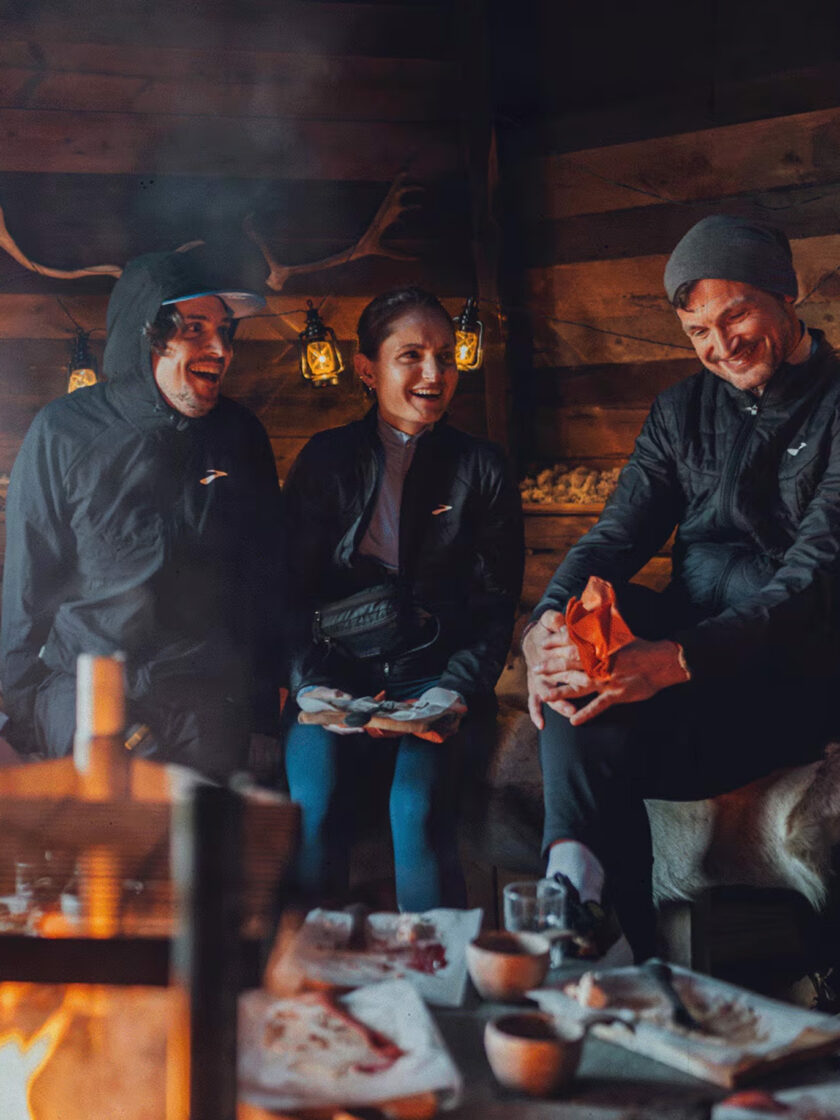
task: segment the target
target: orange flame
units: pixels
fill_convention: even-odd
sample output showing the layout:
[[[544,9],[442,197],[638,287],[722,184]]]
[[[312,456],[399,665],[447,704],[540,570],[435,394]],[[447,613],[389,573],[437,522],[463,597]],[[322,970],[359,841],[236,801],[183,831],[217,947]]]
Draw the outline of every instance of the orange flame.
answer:
[[[48,1062],[67,1031],[79,1004],[80,992],[71,987],[67,991],[60,1007],[50,1014],[42,1026],[26,1040],[19,1029],[15,1028],[0,1035],[0,1094],[4,1107],[4,1120],[35,1120],[31,1104],[31,1091],[35,1079]],[[0,1008],[7,1014],[13,1013],[25,999],[32,985],[7,983],[0,985]]]

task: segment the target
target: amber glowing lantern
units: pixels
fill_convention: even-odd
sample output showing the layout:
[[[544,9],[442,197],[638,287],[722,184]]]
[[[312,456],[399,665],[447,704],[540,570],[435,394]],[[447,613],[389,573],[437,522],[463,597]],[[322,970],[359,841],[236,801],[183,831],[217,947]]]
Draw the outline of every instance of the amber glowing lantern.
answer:
[[[308,299],[306,328],[299,334],[300,365],[303,377],[318,386],[338,386],[338,376],[344,369],[343,360],[339,349],[334,331],[323,322],[317,309]]]
[[[452,320],[455,326],[455,354],[456,364],[459,371],[470,371],[479,369],[483,361],[483,342],[484,328],[478,317],[476,298],[470,297],[466,302],[461,313]]]
[[[95,384],[98,380],[95,361],[90,352],[88,343],[89,333],[78,328],[75,339],[72,354],[68,367],[68,381],[67,392],[71,393],[79,388]]]

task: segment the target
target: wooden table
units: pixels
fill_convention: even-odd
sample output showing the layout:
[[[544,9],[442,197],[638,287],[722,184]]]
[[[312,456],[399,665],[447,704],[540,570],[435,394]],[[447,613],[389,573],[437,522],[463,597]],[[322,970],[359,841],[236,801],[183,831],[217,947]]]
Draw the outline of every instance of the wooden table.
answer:
[[[511,1011],[523,1009],[523,1005],[484,1003],[472,990],[463,1009],[434,1009],[436,1021],[464,1078],[463,1102],[455,1109],[439,1115],[456,1120],[581,1120],[706,1120],[714,1103],[725,1098],[730,1091],[692,1077],[663,1064],[590,1036],[585,1040],[581,1064],[570,1092],[556,1098],[541,1100],[503,1089],[495,1080],[486,1059],[483,1046],[483,1033],[486,1020]],[[812,1084],[829,1075],[840,1077],[840,1056],[817,1060],[763,1078],[754,1084],[770,1090]]]
[[[665,1120],[696,1120],[708,1116],[712,1103],[726,1095],[724,1090],[590,1036],[585,1041],[581,1065],[570,1092],[553,1099],[536,1099],[502,1088],[495,1080],[485,1057],[482,1038],[485,1024],[488,1019],[515,1009],[512,1005],[477,1003],[459,1009],[436,1009],[435,1018],[463,1076],[464,1092],[462,1103],[454,1110],[439,1114],[453,1120],[509,1120],[513,1116],[527,1120],[612,1120],[647,1117]]]

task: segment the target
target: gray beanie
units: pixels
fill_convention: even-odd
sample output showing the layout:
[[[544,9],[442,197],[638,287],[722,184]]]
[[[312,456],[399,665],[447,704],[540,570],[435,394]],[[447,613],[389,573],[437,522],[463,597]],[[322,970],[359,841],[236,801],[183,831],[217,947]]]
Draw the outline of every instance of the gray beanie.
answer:
[[[677,291],[683,284],[705,279],[719,279],[742,282],[763,290],[797,298],[798,287],[789,241],[783,230],[761,223],[726,215],[717,215],[702,219],[685,234],[673,251],[665,267],[664,284],[668,298],[671,303]]]

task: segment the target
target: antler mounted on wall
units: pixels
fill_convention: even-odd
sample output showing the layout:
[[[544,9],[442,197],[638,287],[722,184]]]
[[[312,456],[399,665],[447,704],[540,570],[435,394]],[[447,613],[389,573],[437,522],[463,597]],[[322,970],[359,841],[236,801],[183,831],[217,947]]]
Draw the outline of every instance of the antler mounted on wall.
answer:
[[[72,270],[57,269],[34,262],[22,252],[11,236],[6,226],[4,212],[0,206],[0,245],[8,254],[25,268],[36,273],[54,278],[65,279],[75,279],[88,276],[103,275],[120,276],[123,270],[121,266],[108,264],[93,266]]]
[[[274,292],[280,292],[290,276],[325,270],[365,256],[378,256],[401,260],[415,260],[416,256],[386,247],[382,242],[383,233],[406,211],[417,208],[418,203],[405,203],[405,195],[420,188],[415,184],[409,184],[405,175],[401,174],[392,184],[367,229],[353,246],[327,258],[304,264],[285,266],[276,261],[264,240],[255,229],[252,215],[248,214],[243,223],[244,232],[259,248],[271,270],[265,284]],[[18,247],[8,230],[2,208],[0,206],[0,247],[25,268],[35,273],[53,278],[71,280],[88,276],[107,275],[119,277],[124,269],[120,265],[104,264],[70,270],[54,268],[34,262]],[[202,242],[195,241],[179,247],[179,252]]]
[[[406,195],[418,189],[417,184],[410,184],[405,175],[401,173],[392,184],[367,229],[353,246],[341,252],[317,261],[291,266],[280,265],[274,258],[264,240],[255,228],[253,222],[253,214],[248,214],[243,223],[246,234],[260,249],[271,271],[265,283],[274,291],[280,293],[290,276],[328,269],[365,256],[379,256],[399,260],[416,260],[417,256],[383,246],[382,239],[384,232],[408,210],[418,208],[419,203],[408,203],[404,201]]]

